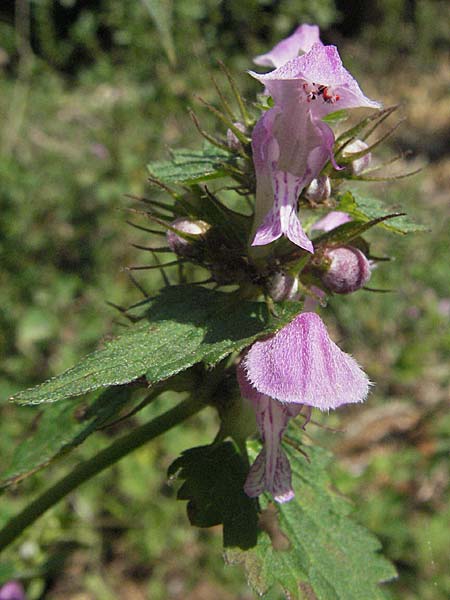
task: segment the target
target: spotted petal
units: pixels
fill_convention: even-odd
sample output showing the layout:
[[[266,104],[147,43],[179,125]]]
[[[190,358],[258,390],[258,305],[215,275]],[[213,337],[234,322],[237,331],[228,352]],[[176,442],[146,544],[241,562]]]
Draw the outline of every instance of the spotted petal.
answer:
[[[316,154],[304,155],[305,163],[303,176],[299,177],[278,168],[279,146],[277,141],[273,135],[273,125],[278,113],[273,109],[266,112],[256,125],[253,132],[252,141],[253,157],[256,175],[256,197],[253,245],[264,245],[276,240],[284,234],[295,244],[313,253],[313,245],[304,232],[297,216],[297,200],[303,188],[313,177],[311,170],[316,164],[308,165],[308,159],[313,163],[317,160]]]
[[[244,488],[247,495],[255,498],[265,491],[270,492],[276,501],[282,503],[291,500],[294,496],[291,481],[291,471],[289,462],[281,446],[282,437],[290,418],[298,415],[302,406],[283,404],[269,397],[259,393],[249,381],[242,360],[237,369],[238,380],[243,397],[250,401],[254,407],[258,426],[264,446],[252,466],[249,472]]]

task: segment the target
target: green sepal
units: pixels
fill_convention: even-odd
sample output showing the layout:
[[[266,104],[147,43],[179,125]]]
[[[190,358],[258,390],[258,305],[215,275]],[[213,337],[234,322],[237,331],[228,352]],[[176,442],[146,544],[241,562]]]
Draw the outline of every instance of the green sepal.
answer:
[[[328,124],[329,125],[335,125],[340,123],[348,119],[349,117],[348,111],[344,109],[341,109],[328,114],[322,118],[322,121]]]
[[[329,231],[322,234],[312,240],[316,249],[320,246],[338,246],[346,244],[354,239],[358,238],[369,229],[387,220],[400,217],[402,215],[395,213],[390,215],[386,215],[366,222],[358,220],[347,222]]]

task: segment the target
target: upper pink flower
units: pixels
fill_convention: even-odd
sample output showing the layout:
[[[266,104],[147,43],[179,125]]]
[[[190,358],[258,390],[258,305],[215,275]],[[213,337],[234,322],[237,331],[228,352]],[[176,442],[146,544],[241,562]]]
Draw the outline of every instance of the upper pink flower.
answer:
[[[289,60],[303,53],[308,52],[315,43],[320,43],[319,31],[319,27],[316,25],[303,24],[298,27],[293,34],[279,42],[268,52],[254,58],[254,63],[260,66],[278,67],[284,64]]]
[[[308,251],[313,252],[312,244],[304,234],[297,216],[297,201],[302,189],[317,177],[328,159],[337,169],[333,154],[334,134],[331,128],[322,121],[323,117],[336,110],[362,107],[379,108],[380,104],[369,99],[363,94],[356,81],[343,66],[336,48],[316,43],[308,53],[290,60],[282,66],[267,74],[250,73],[265,85],[276,105],[261,117],[254,129],[252,139],[252,147],[257,180],[255,226],[253,245],[268,244],[284,234],[294,243]]]

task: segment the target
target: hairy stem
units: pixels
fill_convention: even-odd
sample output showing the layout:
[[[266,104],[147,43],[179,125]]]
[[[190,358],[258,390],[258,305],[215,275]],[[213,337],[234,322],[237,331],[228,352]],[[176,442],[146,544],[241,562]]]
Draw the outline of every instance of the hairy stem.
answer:
[[[170,410],[118,439],[94,456],[76,466],[73,471],[61,479],[44,492],[22,510],[19,514],[12,518],[0,532],[0,551],[4,549],[19,537],[22,532],[48,510],[80,485],[115,463],[133,451],[192,416],[206,406],[198,396],[194,399],[188,399]]]

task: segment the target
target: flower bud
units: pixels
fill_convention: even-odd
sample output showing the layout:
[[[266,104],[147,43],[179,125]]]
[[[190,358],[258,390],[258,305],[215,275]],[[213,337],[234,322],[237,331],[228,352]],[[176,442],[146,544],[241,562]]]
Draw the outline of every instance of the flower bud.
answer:
[[[306,198],[311,201],[317,203],[323,202],[329,198],[331,194],[331,185],[330,180],[328,176],[321,176],[312,180],[312,181],[306,190],[305,193]]]
[[[178,255],[185,257],[192,257],[196,255],[197,251],[195,244],[189,240],[185,239],[173,231],[169,229],[166,234],[167,242],[171,250]],[[200,236],[206,233],[210,227],[209,224],[201,220],[194,220],[184,217],[180,217],[173,221],[170,225],[181,232],[186,233],[192,236]]]
[[[230,149],[234,151],[238,151],[242,146],[240,141],[234,132],[229,128],[227,131],[227,144]],[[246,126],[239,122],[235,122],[234,125],[237,129],[243,133],[247,132],[246,131]]]
[[[276,272],[270,279],[268,283],[268,292],[271,298],[276,302],[286,300],[296,300],[299,298],[298,287],[298,279],[282,272]]]
[[[366,169],[367,169],[371,162],[372,156],[370,152],[363,156],[352,161],[351,166],[352,172],[354,175],[358,175]],[[369,147],[364,141],[357,139],[352,142],[346,146],[343,152],[343,156],[347,158],[351,158],[351,153],[357,153],[363,151]]]
[[[325,256],[330,262],[328,270],[321,275],[321,279],[330,291],[339,294],[345,294],[353,292],[363,287],[369,281],[371,274],[371,270],[369,261],[363,253],[358,249],[350,246],[342,246],[325,250]]]

